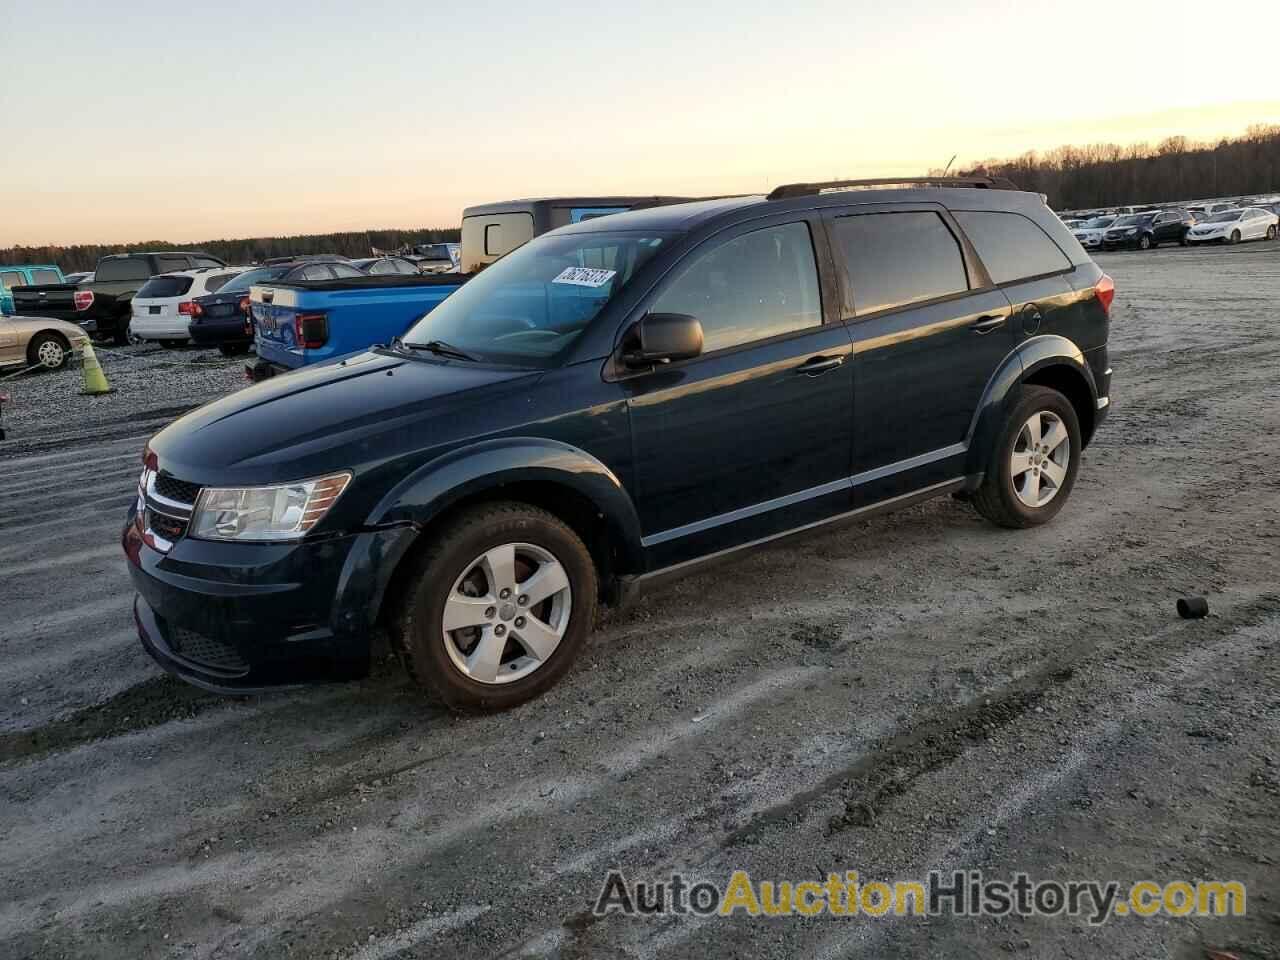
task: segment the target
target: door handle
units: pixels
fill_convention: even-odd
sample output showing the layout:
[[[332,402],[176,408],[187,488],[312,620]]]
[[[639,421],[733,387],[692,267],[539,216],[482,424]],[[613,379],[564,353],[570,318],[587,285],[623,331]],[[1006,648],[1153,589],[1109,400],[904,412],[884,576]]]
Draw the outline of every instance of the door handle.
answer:
[[[983,316],[969,325],[970,329],[979,334],[985,334],[1003,325],[1008,317],[1002,316]]]
[[[841,366],[845,360],[845,356],[828,357],[820,355],[811,358],[797,368],[796,372],[811,377],[815,377]]]

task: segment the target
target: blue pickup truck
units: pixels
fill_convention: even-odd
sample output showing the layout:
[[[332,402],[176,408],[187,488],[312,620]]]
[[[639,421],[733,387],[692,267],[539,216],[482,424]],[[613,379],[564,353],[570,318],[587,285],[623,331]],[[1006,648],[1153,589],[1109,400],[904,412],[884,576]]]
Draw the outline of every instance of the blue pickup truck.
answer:
[[[264,283],[251,287],[249,310],[258,360],[246,367],[246,374],[254,381],[366,349],[376,343],[389,343],[461,286],[470,276],[462,274],[444,274],[427,276],[375,275],[341,279]]]
[[[58,265],[46,264],[38,265],[0,265],[0,315],[11,315],[15,313],[14,297],[11,291],[14,287],[48,284],[61,284],[66,281]]]

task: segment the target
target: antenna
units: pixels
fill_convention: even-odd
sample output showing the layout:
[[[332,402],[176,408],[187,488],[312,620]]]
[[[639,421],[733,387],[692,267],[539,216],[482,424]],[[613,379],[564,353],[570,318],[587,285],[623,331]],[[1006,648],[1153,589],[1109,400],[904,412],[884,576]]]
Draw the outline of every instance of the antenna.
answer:
[[[953,154],[952,158],[950,159],[943,172],[943,176],[946,176],[955,160],[958,154]]]

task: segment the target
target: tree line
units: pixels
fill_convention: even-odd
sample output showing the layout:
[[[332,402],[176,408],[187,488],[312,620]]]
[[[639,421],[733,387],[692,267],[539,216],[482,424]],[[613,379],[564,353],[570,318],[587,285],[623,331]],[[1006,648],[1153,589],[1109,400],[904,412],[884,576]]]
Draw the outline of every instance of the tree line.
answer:
[[[205,241],[200,243],[175,243],[157,240],[126,244],[80,244],[68,246],[17,246],[0,250],[0,264],[57,264],[67,273],[94,270],[100,257],[110,254],[164,250],[197,250],[206,252],[230,264],[244,265],[279,256],[325,254],[336,254],[353,258],[370,256],[372,249],[394,250],[406,245],[436,242],[458,242],[460,229],[426,228],[402,230],[380,230]]]
[[[1147,203],[1155,203],[1280,193],[1280,125],[1253,125],[1240,137],[1224,138],[1216,143],[1196,143],[1183,136],[1170,137],[1155,145],[1140,143],[1124,146],[1109,143],[1080,146],[1063,146],[1044,153],[1030,151],[1015,159],[987,160],[957,174],[964,176],[990,175],[1007,177],[1022,189],[1045,194],[1052,208],[1070,210]],[[943,175],[943,170],[933,169],[929,176]]]

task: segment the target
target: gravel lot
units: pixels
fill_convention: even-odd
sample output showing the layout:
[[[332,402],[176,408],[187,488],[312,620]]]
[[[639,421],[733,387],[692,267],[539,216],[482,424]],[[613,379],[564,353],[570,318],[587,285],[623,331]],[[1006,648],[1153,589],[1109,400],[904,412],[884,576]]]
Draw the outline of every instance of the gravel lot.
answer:
[[[1246,959],[1280,957],[1280,477],[1271,456],[1280,424],[1280,243],[1099,256],[1119,286],[1113,325],[1114,411],[1087,452],[1071,502],[1050,526],[1014,534],[985,525],[967,505],[947,499],[752,554],[654,595],[603,625],[577,668],[549,696],[499,716],[459,718],[424,705],[393,662],[364,682],[240,700],[212,697],[163,676],[132,638],[127,577],[116,539],[145,435],[178,409],[236,387],[242,363],[179,353],[149,376],[107,361],[116,395],[82,399],[66,374],[10,382],[12,441],[0,446],[0,806],[0,956],[600,958],[771,957],[1202,957],[1213,947]],[[1249,916],[1231,919],[1119,918],[1094,928],[1081,919],[594,919],[589,910],[611,865],[637,880],[683,872],[722,883],[740,866],[758,878],[817,879],[855,869],[866,879],[922,879],[931,868],[973,868],[1001,878],[1023,870],[1037,879],[1237,879],[1249,885]],[[1210,618],[1180,622],[1173,605],[1179,594],[1208,594]]]

